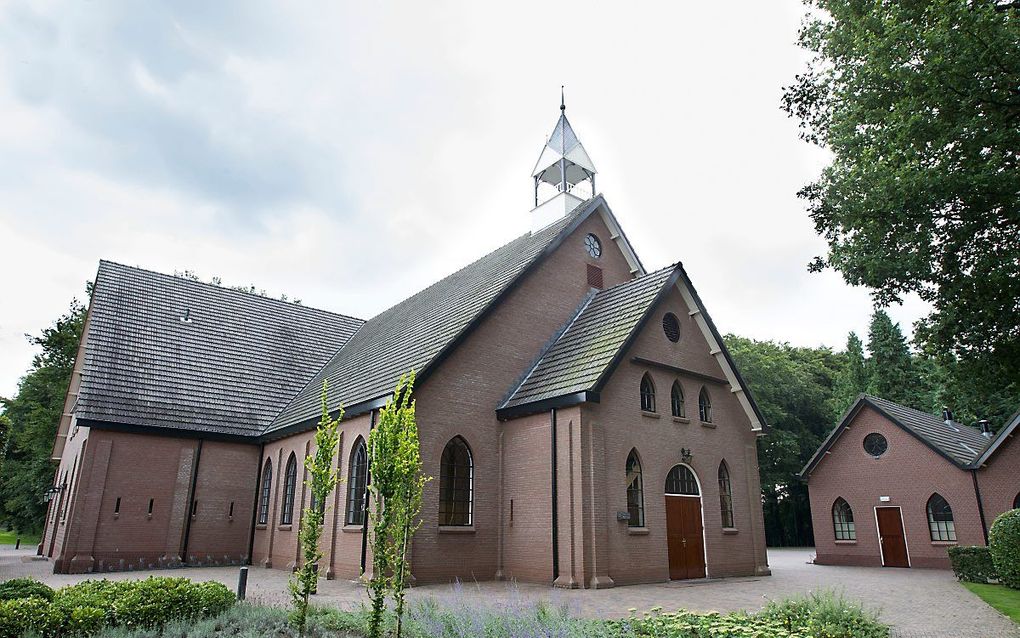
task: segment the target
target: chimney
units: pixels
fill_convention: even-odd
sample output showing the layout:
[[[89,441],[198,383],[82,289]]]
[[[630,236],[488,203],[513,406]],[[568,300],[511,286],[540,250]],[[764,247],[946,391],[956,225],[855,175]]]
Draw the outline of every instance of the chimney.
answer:
[[[992,433],[988,419],[983,419],[978,421],[978,424],[980,428],[982,435],[988,438],[992,438]]]
[[[953,413],[949,408],[944,406],[942,409],[942,413],[943,419],[947,424],[951,424],[953,421]]]

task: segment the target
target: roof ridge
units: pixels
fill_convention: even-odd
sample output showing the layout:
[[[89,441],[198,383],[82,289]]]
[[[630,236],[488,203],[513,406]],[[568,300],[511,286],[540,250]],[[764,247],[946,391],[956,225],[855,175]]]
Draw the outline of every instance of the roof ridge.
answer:
[[[666,271],[671,271],[677,268],[682,263],[678,261],[670,265],[665,266],[659,269],[632,278],[628,280],[598,291],[597,296],[614,290],[623,287],[628,286],[647,279],[649,277],[661,274]]]
[[[203,281],[199,279],[193,279],[138,266],[101,258],[100,262],[101,268],[104,264],[155,275],[177,281],[200,285],[207,288],[254,299],[265,300],[279,304],[283,304],[289,307],[305,309],[312,311],[324,313],[338,317],[355,320],[363,323],[367,320],[355,316],[301,303],[295,301],[285,300],[232,287]]]

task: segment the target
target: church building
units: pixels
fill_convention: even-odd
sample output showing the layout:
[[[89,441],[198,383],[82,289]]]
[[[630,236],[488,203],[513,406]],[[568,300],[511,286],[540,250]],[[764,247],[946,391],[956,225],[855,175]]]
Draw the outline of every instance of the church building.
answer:
[[[328,408],[346,410],[336,464],[342,480],[326,504],[320,575],[355,580],[372,566],[367,545],[366,501],[371,474],[365,440],[401,374],[417,371],[415,396],[425,474],[435,478],[425,486],[421,527],[413,539],[410,562],[416,583],[503,579],[585,588],[695,578],[768,574],[756,442],[767,426],[681,263],[649,271],[643,266],[604,196],[595,191],[596,170],[561,108],[560,116],[533,173],[532,230],[370,319],[366,320],[106,261],[100,264],[52,456],[58,463],[40,550],[60,573],[123,571],[187,565],[252,565],[290,571],[299,561],[297,538],[303,509],[311,505],[303,460],[312,450],[324,379],[328,382]]]

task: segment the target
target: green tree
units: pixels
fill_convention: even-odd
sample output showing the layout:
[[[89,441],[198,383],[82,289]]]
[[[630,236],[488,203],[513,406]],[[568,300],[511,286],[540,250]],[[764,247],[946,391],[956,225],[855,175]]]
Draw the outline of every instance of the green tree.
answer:
[[[832,161],[817,181],[802,189],[817,231],[828,241],[828,255],[814,261],[812,268],[834,267],[850,284],[870,287],[878,304],[886,305],[914,292],[932,305],[932,312],[915,327],[919,342],[931,356],[951,356],[988,372],[986,392],[1012,385],[1013,404],[1020,395],[1020,260],[1020,88],[1020,3],[997,0],[932,0],[924,2],[877,2],[861,0],[805,0],[810,9],[799,37],[799,44],[813,54],[805,70],[784,92],[783,108],[800,122],[803,138],[832,152]]]
[[[41,530],[45,514],[45,504],[42,500],[43,493],[54,483],[54,465],[50,459],[54,441],[82,332],[86,307],[74,299],[68,311],[38,335],[28,339],[42,350],[34,356],[30,370],[19,382],[17,394],[10,398],[0,398],[4,416],[10,420],[11,425],[6,457],[0,477],[0,521],[20,532],[36,533]]]
[[[921,400],[920,382],[908,344],[898,324],[894,323],[884,310],[878,309],[873,314],[869,330],[868,349],[871,355],[868,361],[868,393],[892,401],[920,409],[929,407]]]
[[[867,391],[869,384],[869,373],[862,343],[859,337],[852,331],[847,338],[845,364],[836,375],[833,401],[835,412],[841,413],[851,405],[858,395]]]
[[[303,561],[288,584],[295,607],[294,620],[299,629],[299,635],[304,636],[310,595],[316,590],[318,575],[318,563],[322,556],[319,544],[322,532],[327,498],[339,481],[338,471],[333,463],[340,437],[340,425],[344,412],[342,405],[335,419],[330,417],[327,405],[327,383],[324,379],[322,393],[322,414],[316,431],[314,454],[305,458],[304,463],[309,475],[307,483],[311,490],[311,505],[303,511],[299,533],[299,543]]]
[[[372,473],[371,489],[373,494],[371,517],[371,536],[373,559],[373,572],[369,587],[371,603],[369,635],[373,638],[381,636],[386,593],[391,593],[395,602],[397,638],[401,633],[408,573],[407,552],[410,540],[420,525],[419,515],[423,488],[429,479],[423,475],[415,408],[412,394],[415,376],[413,371],[398,381],[393,396],[379,413],[379,420],[369,437],[370,466]]]

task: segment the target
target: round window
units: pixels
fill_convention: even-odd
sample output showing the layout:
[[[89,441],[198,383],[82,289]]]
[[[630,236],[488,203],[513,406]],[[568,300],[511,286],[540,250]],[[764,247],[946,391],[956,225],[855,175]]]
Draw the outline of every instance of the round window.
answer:
[[[887,451],[888,445],[886,438],[882,435],[878,433],[870,433],[864,438],[863,445],[866,452],[870,455],[877,458],[881,456]]]
[[[680,324],[676,315],[670,312],[665,314],[662,321],[663,329],[668,339],[672,342],[678,342],[680,338]]]
[[[586,250],[591,257],[596,258],[600,257],[602,250],[600,241],[596,235],[592,234],[588,234],[585,238],[584,242]]]

